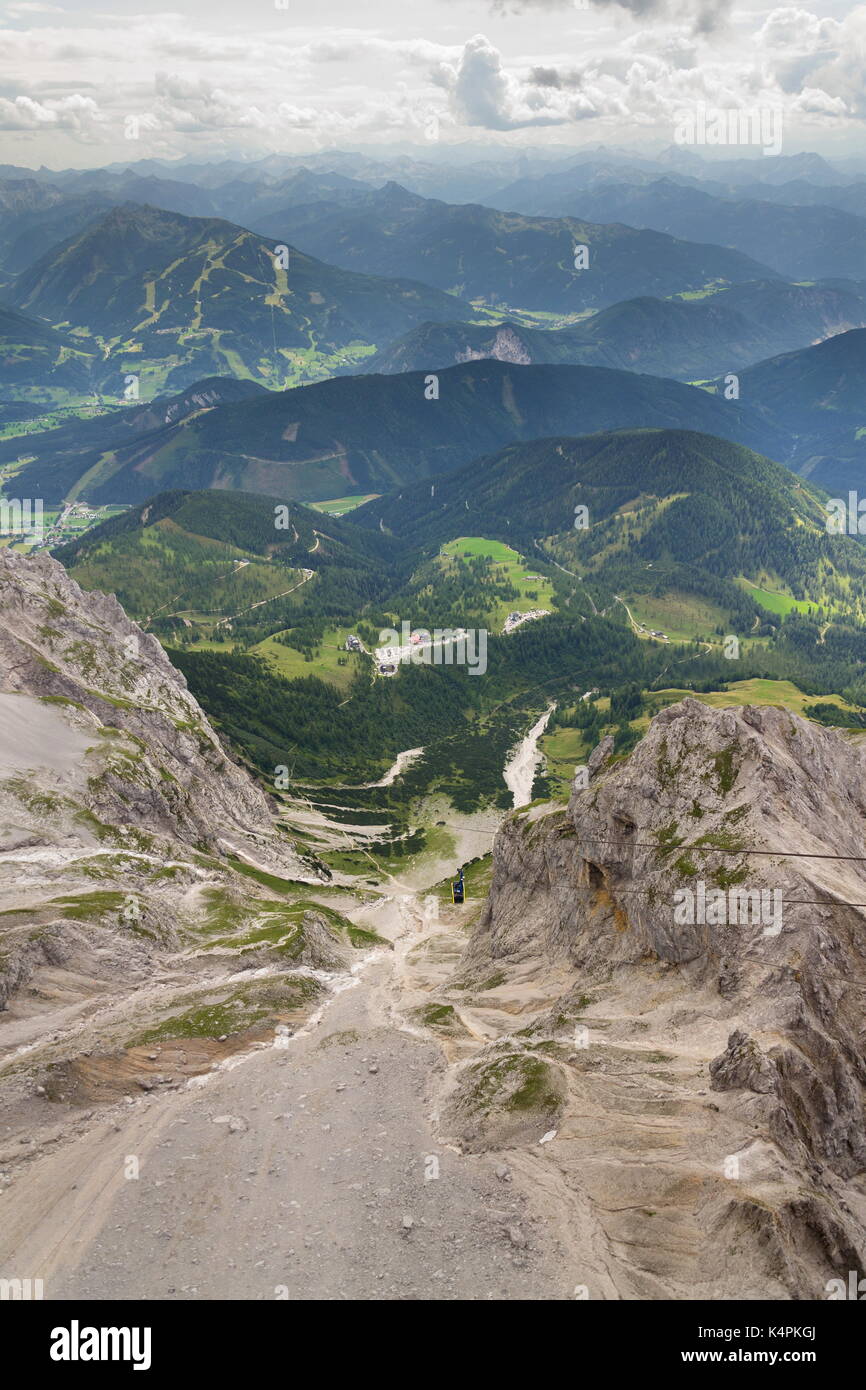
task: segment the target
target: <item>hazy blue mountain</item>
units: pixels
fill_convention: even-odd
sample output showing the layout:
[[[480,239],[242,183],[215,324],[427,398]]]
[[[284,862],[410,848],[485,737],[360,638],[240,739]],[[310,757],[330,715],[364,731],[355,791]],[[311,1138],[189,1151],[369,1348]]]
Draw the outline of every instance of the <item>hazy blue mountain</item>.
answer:
[[[288,206],[257,224],[268,235],[312,249],[335,264],[369,274],[404,274],[470,299],[540,311],[569,313],[642,295],[664,296],[685,291],[700,292],[710,285],[776,277],[766,265],[722,246],[698,244],[655,232],[573,218],[537,218],[517,212],[504,213],[478,204],[455,205],[420,197],[394,183],[344,204],[322,201],[300,207]],[[588,247],[588,268],[575,268],[575,247]]]
[[[811,344],[830,335],[866,325],[866,286],[803,285],[772,281],[735,286],[704,297],[661,300],[648,297],[615,304],[570,327],[554,330],[532,328],[507,320],[498,325],[424,323],[373,356],[363,369],[384,372],[427,370],[488,355],[517,363],[579,363],[612,367],[691,380],[701,380],[750,365],[772,355]]]
[[[623,222],[632,227],[647,228],[695,241],[730,247],[747,256],[762,260],[781,274],[793,278],[820,278],[831,276],[862,278],[866,275],[866,220],[838,208],[822,206],[788,206],[773,202],[739,198],[730,200],[667,178],[638,186],[623,183],[600,185],[591,190],[555,190],[546,185],[538,189],[534,199],[526,186],[499,194],[499,205],[508,201],[534,215],[579,217],[599,222]]]

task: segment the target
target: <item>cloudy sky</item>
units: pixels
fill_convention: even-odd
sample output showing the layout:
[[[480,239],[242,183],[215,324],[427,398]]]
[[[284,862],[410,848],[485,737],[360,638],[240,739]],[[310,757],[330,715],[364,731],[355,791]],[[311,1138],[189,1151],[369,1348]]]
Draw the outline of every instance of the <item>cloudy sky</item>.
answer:
[[[185,0],[176,8],[143,14],[139,0],[112,0],[111,11],[77,0],[56,4],[33,0],[0,1],[0,162],[51,167],[88,166],[155,155],[213,157],[404,144],[439,147],[457,142],[544,146],[611,144],[657,148],[670,144],[677,119],[701,102],[711,110],[768,108],[784,113],[785,154],[809,147],[842,156],[863,152],[866,111],[866,6],[823,0],[813,8],[706,0],[401,0]]]

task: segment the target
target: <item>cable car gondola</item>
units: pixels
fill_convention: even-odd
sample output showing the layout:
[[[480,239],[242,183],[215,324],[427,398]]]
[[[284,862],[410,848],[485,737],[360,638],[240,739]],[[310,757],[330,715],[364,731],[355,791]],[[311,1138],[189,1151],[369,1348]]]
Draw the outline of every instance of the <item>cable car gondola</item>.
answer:
[[[459,873],[459,877],[457,881],[452,881],[452,902],[456,904],[462,904],[464,901],[464,871],[461,866]]]

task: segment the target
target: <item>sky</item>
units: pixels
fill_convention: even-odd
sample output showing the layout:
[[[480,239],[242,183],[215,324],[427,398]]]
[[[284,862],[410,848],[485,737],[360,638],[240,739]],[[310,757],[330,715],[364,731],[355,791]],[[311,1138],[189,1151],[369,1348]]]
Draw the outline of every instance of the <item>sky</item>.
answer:
[[[811,148],[833,158],[866,152],[866,7],[829,0],[817,6],[738,4],[715,0],[368,0],[185,0],[175,8],[143,13],[140,0],[114,0],[111,11],[77,0],[56,4],[33,0],[0,0],[0,163],[37,167],[87,167],[151,157],[208,159],[407,145],[440,152],[453,145],[576,148],[604,144],[653,151],[670,145],[688,112],[764,111],[782,122],[783,154]]]

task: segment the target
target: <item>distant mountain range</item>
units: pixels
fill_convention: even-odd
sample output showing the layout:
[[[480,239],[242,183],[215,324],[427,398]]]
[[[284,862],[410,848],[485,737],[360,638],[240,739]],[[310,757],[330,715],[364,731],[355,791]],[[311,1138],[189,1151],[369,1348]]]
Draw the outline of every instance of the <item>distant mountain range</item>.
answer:
[[[476,204],[450,204],[420,197],[395,183],[345,202],[320,201],[302,206],[289,205],[256,223],[261,233],[312,248],[334,264],[363,273],[409,276],[468,299],[563,315],[641,295],[665,296],[685,291],[701,291],[710,285],[776,278],[776,273],[761,262],[717,245],[700,245],[656,232],[568,217],[552,219],[498,211]],[[575,247],[588,248],[588,268],[575,268]]]
[[[471,317],[471,308],[453,296],[412,281],[371,277],[336,268],[289,246],[282,253],[260,236],[225,221],[187,217],[153,208],[132,205],[115,208],[40,258],[4,290],[6,301],[24,312],[104,338],[116,365],[118,395],[124,373],[138,369],[149,374],[141,394],[188,385],[204,376],[223,373],[248,374],[280,386],[291,373],[318,357],[326,358],[354,347],[368,351],[429,317],[445,320]]]
[[[428,189],[438,177],[428,161],[343,155],[201,165],[155,161],[92,171],[0,170],[0,406],[10,427],[19,406],[88,405],[87,416],[44,432],[0,439],[0,456],[34,495],[136,503],[161,487],[231,488],[314,500],[390,488],[444,472],[518,439],[630,427],[698,428],[770,455],[834,490],[859,483],[864,457],[863,336],[866,330],[866,218],[814,201],[821,189],[855,206],[865,185],[815,156],[704,161],[692,151],[673,149],[652,160],[615,150],[531,162],[506,155],[476,166],[480,184],[522,201],[517,211],[425,198],[392,180],[375,189],[370,183],[399,168]],[[596,219],[647,211],[668,228],[706,239],[698,241]],[[793,283],[776,273],[783,253],[789,278],[813,254],[832,276]],[[590,209],[594,219],[532,215],[537,206]],[[215,214],[229,208],[256,220],[257,232]],[[171,203],[171,209],[116,201],[130,193]],[[739,399],[725,399],[724,377],[739,376]],[[425,377],[438,374],[440,399],[429,399]],[[263,390],[318,382],[311,393]],[[93,416],[101,397],[124,408]]]
[[[338,151],[306,156],[273,155],[256,161],[224,160],[210,163],[148,159],[89,170],[33,170],[10,165],[0,166],[0,271],[20,272],[40,254],[110,207],[132,201],[192,216],[217,217],[256,228],[262,216],[326,199],[345,203],[394,181],[415,194],[452,203],[482,202],[489,207],[535,215],[587,215],[568,201],[575,193],[615,186],[647,187],[662,180],[731,201],[754,200],[799,206],[819,205],[866,216],[866,179],[847,176],[816,154],[707,160],[681,147],[673,147],[654,159],[628,152],[602,148],[577,155],[537,151],[532,155],[504,150],[474,162],[443,162],[405,155],[380,157]]]
[[[831,335],[866,325],[866,285],[827,284],[804,286],[771,280],[730,287],[702,297],[661,300],[648,297],[617,303],[573,326],[556,330],[534,329],[509,320],[498,325],[424,323],[369,359],[363,370],[390,372],[428,370],[484,356],[520,363],[567,363],[605,366],[688,380],[700,380],[740,369],[773,355],[809,345]]]
[[[0,179],[0,277],[7,283],[41,256],[62,243],[100,216],[110,211],[114,201],[98,194],[68,192],[52,184],[43,183],[32,178]]]
[[[510,207],[535,216],[584,218],[597,222],[620,222],[732,249],[770,265],[782,275],[796,279],[841,276],[862,279],[866,270],[866,218],[836,207],[816,205],[787,206],[777,202],[744,199],[741,195],[725,198],[669,178],[639,185],[626,182],[601,184],[591,189],[569,187],[565,176],[551,175],[537,182],[527,179],[496,195],[497,206]]]
[[[857,200],[866,190],[866,179],[844,173],[815,152],[803,152],[793,155],[705,159],[694,150],[675,144],[654,159],[602,148],[564,163],[551,162],[547,167],[529,166],[518,179],[502,185],[484,199],[494,207],[530,209],[555,202],[579,190],[593,190],[607,186],[646,186],[665,180],[725,198],[754,198],[790,204],[815,203],[857,212]]]
[[[32,171],[16,171],[18,176],[4,177],[0,170],[0,274],[16,275],[33,263],[36,259],[112,209],[132,202],[191,217],[220,218],[248,226],[250,217],[270,213],[292,202],[309,203],[321,198],[335,199],[369,191],[368,184],[337,174],[320,173],[303,168],[283,178],[263,178],[259,183],[235,175],[214,189],[182,178],[178,170],[165,177],[153,171],[141,173],[129,168],[71,171],[59,180],[47,180]]]
[[[67,370],[63,353],[11,354],[0,384],[11,396],[91,389],[120,397],[129,372],[140,373],[142,396],[181,390],[206,376],[234,373],[279,388],[342,373],[445,365],[482,352],[517,352],[519,361],[605,365],[692,380],[709,378],[862,324],[865,279],[863,245],[866,221],[838,208],[733,200],[706,190],[737,191],[701,169],[701,184],[671,152],[656,162],[598,155],[567,165],[554,159],[543,173],[506,186],[496,197],[516,210],[444,202],[415,194],[392,180],[378,189],[338,168],[307,168],[293,160],[161,169],[160,163],[58,174],[0,169],[0,296],[19,312],[75,335],[76,368],[90,360],[90,375]],[[778,167],[811,190],[836,187],[856,203],[860,183],[833,184],[830,166],[802,159]],[[779,198],[795,179],[774,183],[764,161],[725,161],[719,173],[736,173]],[[818,257],[827,279],[819,284],[784,286],[777,270],[800,277],[804,257]],[[519,311],[507,339],[490,333],[491,304]],[[392,166],[356,160],[353,165],[369,180]],[[530,216],[534,207],[579,213],[575,216]],[[291,272],[275,262],[274,247],[285,246]],[[607,308],[612,315],[574,319]],[[612,217],[647,227],[609,224]],[[581,246],[588,262],[574,263]]]
[[[740,402],[752,406],[777,427],[784,421],[796,440],[786,462],[833,494],[853,488],[862,491],[866,474],[866,329],[858,329],[832,338],[807,349],[779,356],[746,369],[740,375]]]
[[[93,501],[137,502],[162,489],[218,487],[304,500],[323,500],[356,493],[379,492],[444,472],[519,439],[631,427],[700,428],[772,454],[789,448],[788,436],[743,405],[675,381],[602,368],[578,366],[516,366],[489,359],[443,369],[432,382],[422,373],[338,378],[288,392],[254,392],[251,399],[223,405],[199,387],[177,398],[27,436],[27,451],[32,457],[15,476],[21,496],[42,496],[54,502],[72,496]],[[19,438],[0,441],[0,463],[17,461],[22,450]]]

